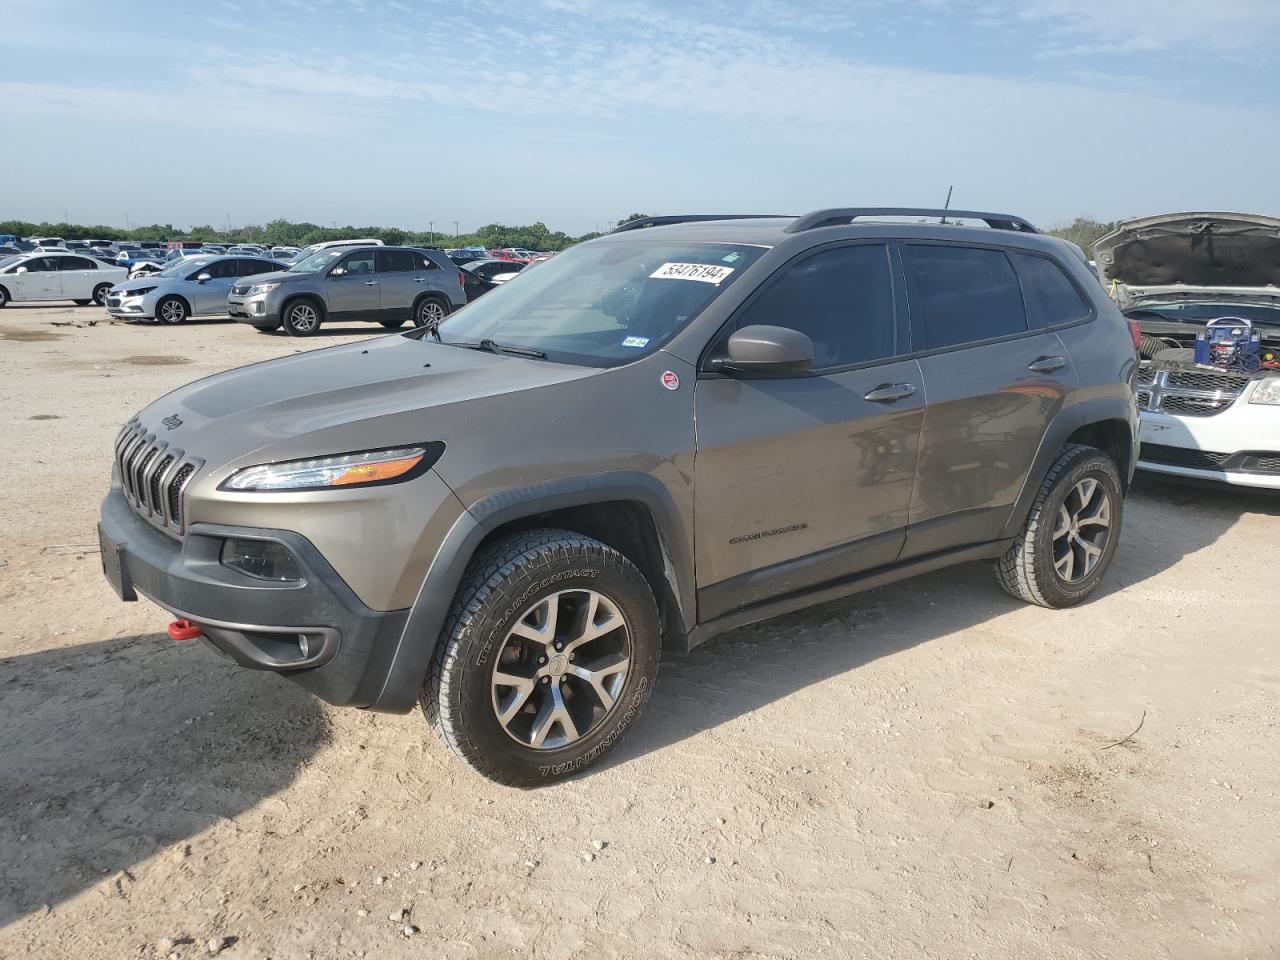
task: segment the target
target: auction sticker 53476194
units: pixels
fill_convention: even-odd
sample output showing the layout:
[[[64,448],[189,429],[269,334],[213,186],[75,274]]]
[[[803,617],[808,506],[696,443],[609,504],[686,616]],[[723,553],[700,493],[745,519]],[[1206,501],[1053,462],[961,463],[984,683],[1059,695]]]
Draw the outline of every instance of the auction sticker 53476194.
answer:
[[[679,279],[718,284],[734,272],[734,268],[708,264],[668,262],[664,264],[651,274],[649,278],[658,279]]]

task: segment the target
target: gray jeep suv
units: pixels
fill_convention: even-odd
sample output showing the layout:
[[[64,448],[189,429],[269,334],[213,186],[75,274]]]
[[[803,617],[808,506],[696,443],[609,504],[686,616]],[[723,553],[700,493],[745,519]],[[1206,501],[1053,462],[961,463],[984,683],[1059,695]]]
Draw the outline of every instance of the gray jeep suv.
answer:
[[[418,327],[434,326],[466,302],[464,281],[457,267],[439,250],[384,246],[354,248],[337,246],[319,251],[282,270],[233,285],[227,300],[227,311],[233,319],[270,332],[282,327],[292,336],[313,336],[325,321],[375,321],[392,330],[411,320]]]
[[[741,625],[962,561],[987,560],[1011,595],[1051,608],[1076,604],[1095,591],[1115,552],[1134,462],[1136,353],[1131,331],[1076,249],[1008,215],[954,213],[990,226],[884,221],[941,212],[853,209],[789,217],[677,217],[640,220],[565,252],[433,327],[219,373],[172,392],[131,419],[120,434],[99,530],[105,574],[122,599],[144,595],[174,614],[174,639],[198,636],[240,666],[282,674],[331,703],[401,713],[420,703],[431,725],[460,759],[495,781],[538,785],[590,765],[619,741],[650,695],[662,649],[680,651]]]

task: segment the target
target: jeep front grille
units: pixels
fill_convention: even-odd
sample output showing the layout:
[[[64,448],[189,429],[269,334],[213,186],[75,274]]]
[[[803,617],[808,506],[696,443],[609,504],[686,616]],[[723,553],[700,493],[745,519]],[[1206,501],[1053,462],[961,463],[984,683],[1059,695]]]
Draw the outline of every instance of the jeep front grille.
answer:
[[[115,451],[116,466],[126,500],[136,514],[172,536],[179,536],[183,530],[183,494],[189,479],[203,462],[190,456],[147,431],[135,417],[125,426],[116,442]]]
[[[1137,399],[1140,410],[1189,417],[1204,417],[1216,415],[1232,405],[1250,381],[1250,377],[1209,371],[1167,370],[1144,364],[1139,372]]]

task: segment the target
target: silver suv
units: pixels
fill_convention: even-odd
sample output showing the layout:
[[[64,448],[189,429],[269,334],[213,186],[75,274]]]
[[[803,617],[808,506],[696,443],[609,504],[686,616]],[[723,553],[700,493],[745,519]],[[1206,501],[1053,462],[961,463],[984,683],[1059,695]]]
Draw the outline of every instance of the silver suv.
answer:
[[[1009,215],[835,208],[796,218],[648,218],[562,253],[432,328],[279,359],[197,380],[145,408],[122,429],[100,527],[104,571],[122,599],[144,595],[175,614],[171,637],[203,639],[243,667],[279,673],[332,703],[404,713],[420,702],[431,725],[461,760],[502,783],[536,785],[583,769],[611,749],[637,717],[655,683],[660,652],[685,650],[731,628],[963,561],[987,561],[1012,596],[1048,607],[1071,607],[1094,593],[1116,550],[1135,457],[1137,352],[1131,331],[1078,250]],[[977,218],[990,226],[882,222],[886,215]]]
[[[416,327],[433,327],[466,302],[463,280],[457,267],[440,250],[381,246],[356,248],[338,247],[321,250],[282,270],[233,285],[226,303],[231,318],[269,332],[282,327],[292,336],[313,336],[325,321],[375,321],[392,330],[411,320]]]

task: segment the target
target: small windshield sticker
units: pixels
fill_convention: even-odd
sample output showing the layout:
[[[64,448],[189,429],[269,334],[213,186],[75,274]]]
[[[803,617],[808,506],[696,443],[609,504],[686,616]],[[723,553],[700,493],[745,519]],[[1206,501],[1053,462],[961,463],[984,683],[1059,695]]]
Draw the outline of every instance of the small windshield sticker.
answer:
[[[628,336],[622,341],[621,346],[629,348],[644,348],[649,342],[651,338],[636,336]]]
[[[677,279],[690,280],[709,283],[718,285],[733,272],[734,268],[715,265],[692,263],[669,263],[664,264],[649,276],[655,279]]]
[[[722,258],[722,262],[731,264],[736,262],[741,257],[741,253],[734,251]]]
[[[680,383],[678,375],[672,371],[666,371],[662,374],[661,381],[662,385],[667,389],[673,391],[678,390]]]

